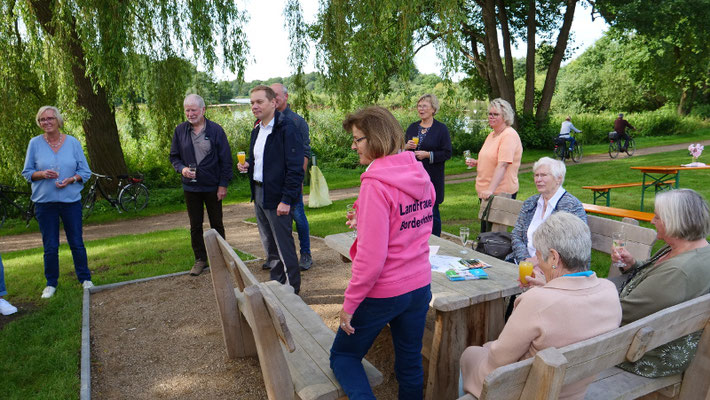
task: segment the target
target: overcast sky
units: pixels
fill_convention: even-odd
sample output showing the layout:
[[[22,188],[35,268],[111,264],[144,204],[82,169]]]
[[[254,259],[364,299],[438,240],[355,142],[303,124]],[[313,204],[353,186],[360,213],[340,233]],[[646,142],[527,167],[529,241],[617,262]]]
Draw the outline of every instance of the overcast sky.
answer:
[[[241,7],[245,8],[251,19],[246,27],[246,32],[250,46],[250,60],[245,72],[245,81],[264,80],[274,77],[285,77],[291,75],[293,71],[288,62],[288,56],[290,49],[290,43],[283,13],[286,0],[242,0]],[[572,30],[574,37],[574,44],[579,48],[574,55],[576,57],[601,37],[608,27],[601,17],[592,22],[589,8],[584,8],[578,5],[576,9]],[[436,56],[434,48],[430,45],[420,51],[415,58],[415,63],[420,72],[440,74],[441,66]],[[318,0],[301,0],[305,20],[309,23],[314,22],[315,16],[318,11]],[[218,80],[235,79],[234,75],[216,70]],[[525,46],[520,46],[513,49],[514,57],[525,57]],[[313,53],[306,68],[306,72],[314,72],[313,59]]]

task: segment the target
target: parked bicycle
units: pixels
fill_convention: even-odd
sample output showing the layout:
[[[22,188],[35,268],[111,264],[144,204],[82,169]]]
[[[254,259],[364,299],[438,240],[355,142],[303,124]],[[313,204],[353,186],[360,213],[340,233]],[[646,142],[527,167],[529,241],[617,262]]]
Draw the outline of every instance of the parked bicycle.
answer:
[[[629,140],[627,148],[624,151],[623,146],[624,139],[620,137],[614,130],[608,134],[609,140],[609,148],[608,153],[612,159],[617,157],[621,152],[626,152],[627,156],[632,156],[635,151],[635,142],[633,138],[629,135]],[[627,133],[628,136],[628,130]]]
[[[93,210],[99,195],[108,201],[120,213],[124,211],[129,212],[136,212],[145,208],[149,199],[149,192],[146,186],[144,185],[142,176],[138,176],[120,175],[115,177],[93,173],[90,179],[91,184],[82,202],[82,211],[83,219],[87,219]],[[116,191],[119,196],[112,196],[108,191],[101,183],[102,180],[110,181],[114,179],[119,179]]]
[[[582,158],[583,154],[583,149],[581,144],[571,135],[569,141],[559,137],[555,139],[555,144],[553,152],[555,159],[559,159],[564,162],[566,158],[567,159],[572,159],[576,163],[580,162]]]
[[[19,213],[19,215],[25,222],[28,228],[33,217],[35,217],[34,210],[34,203],[30,200],[31,193],[29,192],[22,191],[12,187],[4,185],[0,185],[0,228],[2,227],[8,215],[8,208],[12,207],[16,208]],[[27,196],[27,203],[19,202],[14,199]]]

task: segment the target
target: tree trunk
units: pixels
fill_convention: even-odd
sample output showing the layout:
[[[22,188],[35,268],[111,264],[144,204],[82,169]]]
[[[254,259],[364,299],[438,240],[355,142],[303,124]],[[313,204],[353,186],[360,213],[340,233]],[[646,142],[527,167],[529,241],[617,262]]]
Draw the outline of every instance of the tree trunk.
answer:
[[[570,30],[574,15],[574,11],[576,6],[577,0],[566,0],[567,6],[562,27],[559,34],[558,38],[548,70],[540,101],[538,105],[535,118],[538,125],[547,117],[551,103],[552,96],[556,85],[556,80],[568,41]]]
[[[495,82],[500,92],[500,97],[510,102],[514,110],[515,106],[511,92],[512,88],[508,87],[505,76],[502,61],[500,55],[500,50],[497,37],[497,22],[495,12],[495,0],[486,0],[481,3],[485,34],[488,46],[486,46],[486,57],[489,61],[489,75]],[[492,88],[495,86],[492,84]]]
[[[114,175],[126,173],[127,169],[118,133],[114,111],[108,100],[108,95],[104,87],[99,84],[95,85],[96,89],[86,73],[85,66],[85,56],[76,31],[75,21],[73,18],[66,51],[72,58],[71,71],[77,94],[77,104],[88,112],[88,117],[82,122],[90,164],[93,171],[103,174]],[[50,36],[54,36],[55,30],[53,23],[52,6],[50,0],[31,0],[30,4],[43,30]]]
[[[535,54],[536,17],[536,0],[529,0],[528,4],[527,23],[527,42],[526,65],[526,79],[525,92],[523,106],[523,114],[533,115],[534,106],[535,72]]]
[[[499,19],[501,27],[505,61],[505,73],[506,83],[510,90],[510,99],[509,101],[515,110],[515,97],[514,74],[514,68],[511,47],[511,38],[509,28],[508,19],[505,10],[505,5],[503,0],[497,0],[498,11]]]

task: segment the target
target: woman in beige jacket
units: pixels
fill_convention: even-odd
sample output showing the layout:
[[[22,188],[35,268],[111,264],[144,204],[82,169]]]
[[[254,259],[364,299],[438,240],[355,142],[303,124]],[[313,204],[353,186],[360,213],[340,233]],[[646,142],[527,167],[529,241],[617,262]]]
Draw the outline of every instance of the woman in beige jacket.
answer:
[[[576,216],[566,212],[558,212],[547,218],[534,233],[533,241],[540,268],[544,275],[527,278],[540,285],[532,288],[517,298],[513,312],[497,340],[478,346],[473,346],[466,349],[460,359],[463,388],[465,392],[480,396],[485,377],[498,367],[532,357],[539,351],[549,347],[561,347],[602,334],[618,327],[621,321],[621,308],[615,285],[608,280],[597,278],[594,272],[588,270],[591,253],[591,238],[588,226]],[[559,399],[583,399],[587,386],[593,381],[593,377],[564,386]]]

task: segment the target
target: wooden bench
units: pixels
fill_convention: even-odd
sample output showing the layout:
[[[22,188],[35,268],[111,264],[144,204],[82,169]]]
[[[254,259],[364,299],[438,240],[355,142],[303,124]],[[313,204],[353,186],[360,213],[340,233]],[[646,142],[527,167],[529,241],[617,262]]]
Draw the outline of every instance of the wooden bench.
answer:
[[[335,333],[327,327],[319,315],[315,312],[294,293],[292,287],[273,281],[259,283],[230,246],[214,229],[204,232],[205,243],[209,259],[211,275],[222,326],[227,354],[230,359],[258,355],[268,398],[272,400],[293,399],[336,399],[345,395],[330,367],[329,356]],[[382,374],[367,361],[362,360],[371,386],[376,386],[384,380]]]
[[[657,392],[656,398],[670,398],[683,400],[710,399],[710,316],[710,294],[696,299],[668,308],[602,335],[558,349],[550,348],[538,352],[535,357],[497,368],[486,377],[479,400],[490,399],[501,400],[524,399],[557,399],[562,386],[594,375],[597,379],[587,388],[585,400],[631,399]],[[703,331],[696,355],[684,374],[652,379],[642,377],[615,367],[619,363],[626,361],[638,361],[647,351],[699,330]],[[458,400],[475,400],[474,395],[468,394]]]
[[[600,185],[584,186],[581,188],[592,190],[594,195],[593,202],[595,205],[597,200],[601,198],[606,200],[606,206],[610,207],[610,197],[611,189],[633,187],[640,187],[644,186],[644,182],[636,182],[634,183],[626,183],[616,184]],[[655,183],[655,191],[670,189],[676,183],[675,180],[668,180]]]
[[[611,250],[613,233],[622,231],[626,233],[627,239],[627,244],[626,248],[633,257],[638,260],[644,260],[650,257],[651,251],[656,239],[656,234],[654,230],[630,223],[589,215],[587,217],[592,239],[592,248],[610,255]],[[495,196],[489,212],[488,220],[492,223],[492,231],[506,231],[515,225],[523,202],[518,200]],[[615,268],[610,268],[608,277],[618,276],[620,272]],[[484,201],[480,206],[479,219],[487,203]]]
[[[637,221],[641,221],[650,222],[654,215],[653,213],[642,212],[640,211],[609,207],[596,205],[594,204],[582,203],[584,208],[585,212],[590,213],[606,215],[632,219]]]

